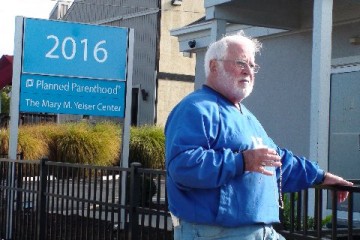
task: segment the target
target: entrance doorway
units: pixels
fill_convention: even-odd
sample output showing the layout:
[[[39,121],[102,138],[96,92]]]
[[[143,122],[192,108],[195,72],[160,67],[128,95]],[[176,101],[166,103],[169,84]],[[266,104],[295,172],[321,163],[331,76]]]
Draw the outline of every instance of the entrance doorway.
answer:
[[[360,95],[360,71],[354,71],[350,72],[347,72],[332,74],[331,79],[330,115],[329,148],[329,171],[339,175],[347,179],[360,179]],[[358,199],[354,199],[354,210],[360,211],[360,198]]]

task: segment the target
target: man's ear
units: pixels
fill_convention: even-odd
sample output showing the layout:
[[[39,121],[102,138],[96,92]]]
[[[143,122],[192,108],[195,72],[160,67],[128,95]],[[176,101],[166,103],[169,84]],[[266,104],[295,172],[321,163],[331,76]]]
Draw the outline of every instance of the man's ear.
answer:
[[[218,64],[218,63],[215,59],[211,59],[213,60],[210,60],[209,65],[210,72],[217,72]]]

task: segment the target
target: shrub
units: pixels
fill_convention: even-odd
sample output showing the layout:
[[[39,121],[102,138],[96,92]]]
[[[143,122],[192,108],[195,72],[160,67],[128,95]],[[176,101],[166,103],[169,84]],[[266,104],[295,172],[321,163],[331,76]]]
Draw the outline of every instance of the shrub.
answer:
[[[140,127],[131,127],[129,154],[129,163],[134,162],[140,162],[144,168],[165,169],[165,138],[163,129],[161,127],[153,126],[149,126],[145,125]]]
[[[43,135],[44,139],[47,143],[48,150],[48,154],[47,156],[50,161],[58,161],[58,140],[65,135],[66,129],[64,125],[52,123],[47,123],[43,125],[38,125],[38,129],[41,133]]]
[[[0,154],[3,155],[8,153],[9,137],[9,130],[4,128],[1,128],[0,131]]]
[[[17,153],[22,152],[25,159],[39,159],[48,154],[48,150],[46,141],[44,141],[42,134],[37,131],[37,126],[23,126],[19,129],[18,138],[18,142]],[[9,150],[9,129],[2,128],[0,131],[0,154],[7,155]]]
[[[71,162],[101,165],[112,165],[119,159],[120,135],[120,130],[118,125],[107,122],[98,124],[94,126],[84,122],[80,123],[65,125],[66,129],[61,136],[52,135],[56,142],[55,146],[56,150],[56,157],[58,161],[62,161]]]
[[[121,141],[121,128],[119,124],[108,122],[102,122],[94,125],[87,122],[59,124],[50,123],[35,125],[19,126],[18,152],[24,152],[24,159],[39,159],[47,155],[50,161],[58,161],[76,163],[102,165],[102,166],[115,165],[119,164]],[[140,127],[132,127],[130,131],[129,156],[129,162],[140,162],[144,168],[164,169],[165,163],[165,138],[163,128],[155,126],[144,126]],[[1,153],[7,153],[8,149],[9,133],[8,129],[1,129],[0,133]]]
[[[94,125],[84,122],[79,123],[61,124],[48,123],[39,125],[27,125],[19,127],[18,148],[18,152],[24,152],[24,159],[39,159],[47,155],[50,161],[63,161],[75,163],[81,163],[101,165],[114,165],[119,160],[120,142],[120,126],[109,122],[105,122]],[[8,152],[9,137],[9,129],[0,129],[0,153],[5,154]]]
[[[9,87],[5,87],[0,93],[1,101],[1,113],[5,114],[9,114],[10,108],[10,99],[9,92],[11,91],[11,87],[7,86]]]
[[[47,143],[45,140],[43,135],[38,130],[39,127],[35,125],[26,125],[19,128],[18,143],[18,153],[22,152],[24,155],[23,154],[24,159],[39,159],[49,154],[48,153]]]

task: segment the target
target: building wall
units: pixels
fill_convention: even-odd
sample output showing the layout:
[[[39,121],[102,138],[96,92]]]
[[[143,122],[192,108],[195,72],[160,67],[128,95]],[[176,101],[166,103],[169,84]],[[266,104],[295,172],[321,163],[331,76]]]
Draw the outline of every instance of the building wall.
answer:
[[[332,56],[332,60],[333,59],[348,57],[357,57],[358,62],[360,62],[360,45],[354,45],[350,44],[350,38],[358,36],[359,38],[360,34],[359,30],[360,28],[360,22],[357,22],[357,23],[335,26],[333,30]]]
[[[191,58],[182,56],[184,55],[179,51],[179,45],[178,40],[175,36],[170,36],[170,30],[175,28],[179,28],[189,24],[199,19],[204,16],[204,1],[202,0],[192,1],[188,0],[184,0],[181,6],[171,6],[171,0],[163,0],[161,4],[161,27],[160,34],[161,32],[160,43],[160,53],[159,72],[168,72],[180,74],[194,75],[195,69],[195,55]]]
[[[263,47],[261,55],[257,56],[256,60],[260,66],[260,71],[256,75],[255,85],[253,93],[244,101],[245,105],[251,110],[263,125],[268,134],[279,145],[291,149],[297,154],[305,156],[309,156],[310,118],[311,66],[311,59],[312,55],[311,46],[312,35],[308,32],[278,37],[270,37],[266,39],[262,39]]]
[[[195,53],[191,56],[184,56],[179,50],[179,45],[178,40],[175,36],[170,36],[170,30],[176,28],[180,28],[193,22],[204,16],[204,1],[202,0],[193,1],[187,0],[183,0],[181,6],[175,6],[171,5],[171,0],[162,0],[161,7],[161,18],[160,41],[160,53],[158,83],[157,116],[156,125],[164,125],[168,115],[174,106],[185,96],[194,90],[194,80],[196,61]]]
[[[160,79],[158,89],[159,89],[158,96],[159,96],[158,103],[159,101],[158,108],[158,119],[157,126],[165,126],[166,121],[168,116],[170,112],[180,100],[194,90],[194,83],[192,82],[168,80],[165,79],[163,80]]]

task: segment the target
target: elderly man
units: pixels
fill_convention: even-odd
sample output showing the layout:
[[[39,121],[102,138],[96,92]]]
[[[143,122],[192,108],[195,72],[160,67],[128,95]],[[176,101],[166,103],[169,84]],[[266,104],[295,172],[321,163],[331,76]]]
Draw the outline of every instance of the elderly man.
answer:
[[[173,217],[175,239],[285,239],[272,228],[272,223],[279,223],[279,208],[283,205],[281,192],[292,192],[307,188],[315,184],[336,184],[349,186],[353,184],[321,169],[315,162],[295,155],[289,150],[277,146],[267,134],[258,120],[241,102],[252,92],[256,73],[260,67],[255,63],[255,55],[262,46],[256,39],[252,39],[241,33],[225,37],[209,46],[205,56],[206,83],[203,87],[184,98],[173,110],[169,116],[165,129],[166,141],[166,154],[167,184],[169,207]],[[348,192],[339,192],[339,201],[345,201]]]

